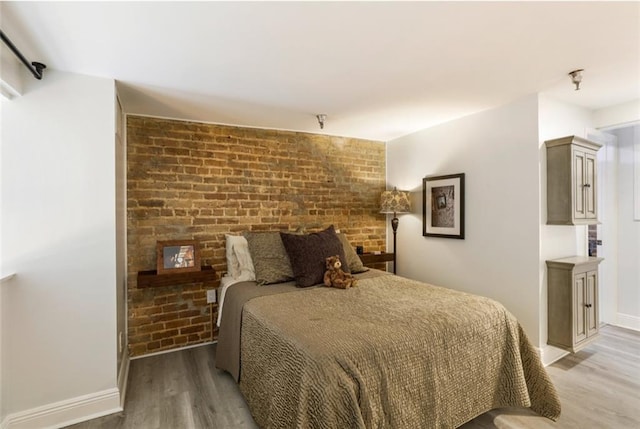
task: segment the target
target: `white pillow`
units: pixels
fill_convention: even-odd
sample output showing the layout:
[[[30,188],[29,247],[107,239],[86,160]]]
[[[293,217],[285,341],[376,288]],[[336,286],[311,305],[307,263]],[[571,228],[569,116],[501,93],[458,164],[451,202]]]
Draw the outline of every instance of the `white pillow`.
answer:
[[[226,252],[228,272],[234,279],[244,281],[251,281],[256,279],[254,265],[251,256],[249,252],[248,243],[244,236],[225,235],[226,239]]]
[[[226,253],[227,271],[230,276],[234,278],[238,276],[240,272],[239,263],[233,249],[233,244],[236,240],[238,236],[225,235],[226,241]]]

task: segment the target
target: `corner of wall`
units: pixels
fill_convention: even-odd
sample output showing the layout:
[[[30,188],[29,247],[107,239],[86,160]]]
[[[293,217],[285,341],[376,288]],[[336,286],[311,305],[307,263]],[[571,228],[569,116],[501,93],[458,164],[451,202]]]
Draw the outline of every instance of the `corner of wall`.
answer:
[[[128,351],[128,347],[123,348],[121,363],[120,368],[118,375],[118,387],[120,398],[120,406],[123,410],[125,402],[127,389],[128,385],[128,377],[130,365],[130,360]]]
[[[550,365],[561,359],[569,354],[566,350],[560,349],[556,347],[546,345],[538,349],[540,354],[541,360],[545,367]]]

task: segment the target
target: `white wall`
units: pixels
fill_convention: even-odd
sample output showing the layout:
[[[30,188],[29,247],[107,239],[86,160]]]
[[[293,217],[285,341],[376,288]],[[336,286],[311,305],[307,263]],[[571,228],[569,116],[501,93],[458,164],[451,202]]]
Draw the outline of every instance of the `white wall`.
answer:
[[[623,124],[632,124],[640,119],[640,99],[636,99],[628,102],[596,110],[593,116],[593,123],[596,128],[602,128],[614,126],[619,126]]]
[[[538,105],[538,95],[531,95],[504,106],[466,117],[393,140],[387,144],[387,174],[388,186],[412,191],[412,214],[401,215],[397,242],[398,274],[430,283],[491,297],[505,305],[519,320],[534,345],[540,345],[540,272],[539,268],[540,242]],[[422,180],[424,176],[466,173],[466,223],[464,240],[422,237]]]
[[[9,101],[3,99],[1,137],[2,271],[14,271],[18,274],[10,283],[0,286],[2,347],[2,408],[11,428],[11,417],[29,415],[29,410],[72,403],[78,398],[91,399],[95,394],[105,399],[116,388],[116,272],[115,223],[114,80],[47,70],[43,81],[30,79],[25,82],[24,95]]]
[[[21,63],[16,58],[14,54],[2,43],[0,46],[0,95],[10,99],[21,94],[22,92],[22,84]]]
[[[640,165],[634,165],[634,146],[640,147],[640,125],[609,131],[618,137],[618,260],[617,323],[622,326],[640,329],[640,269],[640,221],[634,219],[634,169],[640,169]]]

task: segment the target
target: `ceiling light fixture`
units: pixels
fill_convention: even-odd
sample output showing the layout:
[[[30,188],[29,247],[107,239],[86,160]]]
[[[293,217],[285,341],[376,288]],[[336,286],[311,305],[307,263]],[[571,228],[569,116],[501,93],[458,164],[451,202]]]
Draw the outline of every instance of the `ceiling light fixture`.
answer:
[[[575,89],[576,91],[580,89],[580,84],[582,80],[582,75],[583,69],[578,69],[568,73],[571,78],[572,83],[575,84],[576,88]]]
[[[327,115],[325,114],[317,114],[316,117],[320,126],[321,130],[322,129],[324,128],[324,124],[327,117]]]

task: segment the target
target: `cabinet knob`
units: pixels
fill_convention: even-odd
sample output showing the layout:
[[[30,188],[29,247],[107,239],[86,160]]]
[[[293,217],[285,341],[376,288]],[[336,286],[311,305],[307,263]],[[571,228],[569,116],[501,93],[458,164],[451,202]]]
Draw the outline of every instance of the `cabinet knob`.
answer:
[[[589,188],[592,186],[589,184],[584,184],[583,187],[585,188]]]

